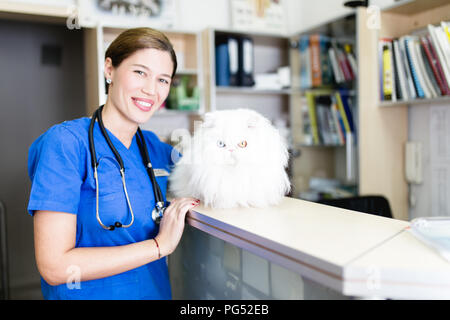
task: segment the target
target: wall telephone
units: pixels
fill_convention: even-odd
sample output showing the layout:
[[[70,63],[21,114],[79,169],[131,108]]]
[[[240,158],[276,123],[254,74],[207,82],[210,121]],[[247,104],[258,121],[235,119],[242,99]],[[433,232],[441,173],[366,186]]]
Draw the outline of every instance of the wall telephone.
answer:
[[[419,142],[410,141],[406,143],[405,150],[405,173],[407,182],[410,183],[418,184],[422,183],[423,176],[422,171],[422,144],[423,143]]]

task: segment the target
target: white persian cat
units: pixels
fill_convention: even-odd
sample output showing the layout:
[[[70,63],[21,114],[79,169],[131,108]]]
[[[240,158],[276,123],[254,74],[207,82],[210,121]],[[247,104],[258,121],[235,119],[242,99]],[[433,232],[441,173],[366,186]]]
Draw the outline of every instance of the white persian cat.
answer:
[[[247,109],[237,109],[212,112],[205,114],[203,123],[196,129],[192,138],[182,142],[178,147],[182,156],[175,166],[169,178],[169,190],[176,197],[194,197],[200,199],[203,205],[215,208],[230,208],[242,206],[263,207],[276,204],[290,191],[290,182],[285,171],[288,161],[288,154],[286,143],[276,128],[271,125],[270,121],[255,111]]]

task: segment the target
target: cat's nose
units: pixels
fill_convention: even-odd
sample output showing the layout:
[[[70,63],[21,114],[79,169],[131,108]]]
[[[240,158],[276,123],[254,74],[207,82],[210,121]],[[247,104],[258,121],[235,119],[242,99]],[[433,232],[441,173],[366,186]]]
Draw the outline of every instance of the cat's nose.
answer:
[[[228,151],[233,152],[235,150],[233,149],[228,149]]]

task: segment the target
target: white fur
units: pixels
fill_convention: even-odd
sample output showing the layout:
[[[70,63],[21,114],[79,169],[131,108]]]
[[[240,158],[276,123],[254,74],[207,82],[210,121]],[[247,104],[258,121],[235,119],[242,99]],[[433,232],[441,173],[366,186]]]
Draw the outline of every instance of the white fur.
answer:
[[[176,164],[169,178],[169,190],[176,197],[194,197],[200,199],[203,205],[210,206],[214,208],[253,207],[263,207],[277,204],[290,189],[290,183],[285,170],[288,163],[288,154],[286,143],[276,128],[271,125],[270,121],[255,111],[248,109],[238,109],[212,112],[205,114],[203,123],[195,130],[194,135],[189,141],[184,141],[178,146],[183,156]],[[238,147],[239,143],[245,140],[247,144],[246,148]],[[221,145],[218,141],[223,141],[225,147]]]

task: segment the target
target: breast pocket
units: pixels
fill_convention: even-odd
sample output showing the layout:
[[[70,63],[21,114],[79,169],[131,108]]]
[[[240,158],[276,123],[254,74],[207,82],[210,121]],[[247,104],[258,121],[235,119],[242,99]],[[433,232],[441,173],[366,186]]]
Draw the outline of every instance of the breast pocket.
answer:
[[[99,160],[97,169],[98,185],[98,192],[100,198],[105,197],[112,194],[119,193],[123,190],[122,179],[120,172],[120,167],[115,158],[107,157],[101,157]]]

